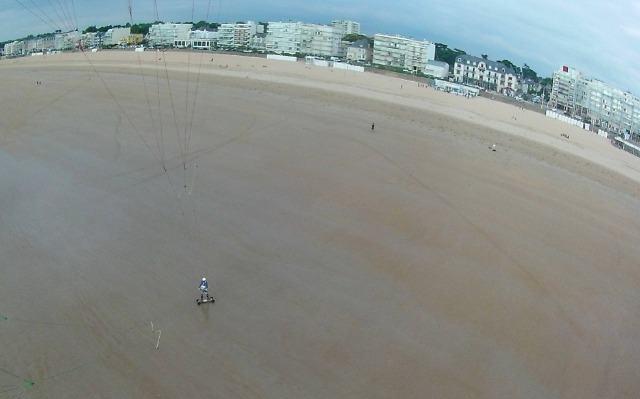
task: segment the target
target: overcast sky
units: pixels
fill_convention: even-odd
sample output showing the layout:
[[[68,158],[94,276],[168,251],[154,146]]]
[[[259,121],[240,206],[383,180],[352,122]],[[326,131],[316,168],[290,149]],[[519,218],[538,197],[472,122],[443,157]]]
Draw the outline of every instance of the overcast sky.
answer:
[[[177,22],[206,20],[212,22],[261,21],[298,21],[327,24],[336,19],[347,19],[360,22],[362,33],[368,35],[377,33],[394,34],[446,44],[451,48],[459,48],[472,55],[487,54],[491,60],[507,59],[519,66],[527,64],[542,77],[548,77],[563,65],[577,68],[590,77],[597,78],[640,97],[640,5],[640,1],[622,0],[611,1],[567,0],[482,0],[433,0],[427,1],[399,0],[392,2],[376,0],[325,0],[321,2],[306,0],[246,0],[242,1],[214,0],[6,0],[0,13],[0,41],[61,29],[78,28],[82,30],[91,25],[99,26],[153,21],[157,18],[166,22]]]

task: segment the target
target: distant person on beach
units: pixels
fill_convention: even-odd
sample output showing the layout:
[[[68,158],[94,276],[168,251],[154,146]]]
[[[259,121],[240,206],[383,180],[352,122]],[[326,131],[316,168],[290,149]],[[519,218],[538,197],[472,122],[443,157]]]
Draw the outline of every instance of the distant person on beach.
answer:
[[[373,131],[375,127],[375,123],[372,123],[371,128],[372,132]]]

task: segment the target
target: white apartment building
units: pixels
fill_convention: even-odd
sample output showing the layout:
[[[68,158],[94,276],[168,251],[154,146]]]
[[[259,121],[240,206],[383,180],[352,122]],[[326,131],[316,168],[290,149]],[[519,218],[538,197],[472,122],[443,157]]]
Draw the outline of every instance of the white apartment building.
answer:
[[[80,32],[76,31],[69,31],[71,32],[59,33],[55,34],[54,39],[54,50],[75,50],[80,43],[81,36]]]
[[[131,28],[111,28],[104,33],[103,40],[103,44],[108,46],[109,45],[117,45],[123,42],[128,38],[131,33]]]
[[[194,31],[192,30],[189,32],[191,48],[196,49],[200,49],[209,50],[217,47],[217,44],[219,36],[218,31],[213,31],[205,29],[199,29]]]
[[[335,20],[331,22],[331,26],[341,30],[343,32],[343,36],[350,34],[360,34],[360,23],[354,21],[346,20]]]
[[[80,41],[84,49],[95,47],[99,47],[103,42],[103,32],[88,32],[81,35]]]
[[[190,44],[190,32],[193,25],[189,24],[161,23],[163,24],[155,24],[150,27],[148,35],[149,46],[165,46],[186,47]]]
[[[302,23],[300,22],[295,23],[289,22],[269,22],[265,43],[266,50],[270,52],[290,54],[294,54],[300,52],[300,32]]]
[[[425,40],[420,41],[400,36],[394,36],[382,34],[374,34],[373,64],[403,68],[415,72],[424,70],[427,64],[427,61],[435,59],[435,44]]]
[[[21,55],[25,54],[27,51],[27,46],[29,44],[25,41],[14,41],[10,43],[7,43],[4,47],[4,54],[9,57]]]
[[[549,102],[549,106],[560,110],[573,117],[579,118],[591,124],[595,127],[614,133],[623,134],[635,141],[640,141],[640,99],[627,92],[614,87],[596,79],[588,78],[580,71],[566,66],[562,67],[553,73],[553,85]]]
[[[344,57],[346,54],[346,46],[342,43],[343,32],[342,28],[338,28],[326,25],[310,24],[299,22],[269,22],[265,46],[267,51],[278,53],[293,54],[300,53],[310,55],[325,57]]]
[[[629,93],[611,86],[601,81],[594,79],[583,79],[578,82],[577,95],[577,99],[575,111],[575,115],[588,120],[594,125],[611,132],[618,133],[629,133],[636,142],[640,139],[638,135],[640,128],[640,100]]]
[[[55,49],[55,39],[53,35],[48,35],[50,36],[41,37],[31,40],[25,41],[25,50],[32,53],[37,52],[43,52],[49,50]]]
[[[259,52],[265,52],[266,50],[266,33],[262,32],[259,32],[251,38],[250,45],[249,45],[251,49],[256,50]]]
[[[584,79],[583,73],[576,69],[565,66],[562,66],[561,68],[553,73],[553,81],[552,90],[550,96],[549,106],[566,112],[573,115],[576,103],[576,93],[579,81]]]
[[[463,54],[457,57],[454,66],[454,80],[457,82],[492,90],[508,95],[513,95],[520,87],[519,80],[515,71],[510,67],[498,62]]]
[[[221,24],[218,28],[218,46],[224,48],[230,49],[235,48],[248,48],[250,45],[252,37],[258,33],[258,26],[254,21],[249,21],[245,23],[229,23]],[[263,25],[259,25],[260,31],[263,29]]]
[[[580,118],[594,126],[609,132],[628,135],[635,141],[640,141],[640,99],[627,92],[614,87],[599,80],[586,77],[581,71],[563,65],[559,70],[555,71],[553,75],[553,84],[549,104],[553,108],[563,111],[570,116]]]
[[[52,50],[75,50],[81,43],[82,35],[77,31],[69,31],[71,32],[59,33],[24,41],[16,41],[6,44],[4,50],[5,56],[17,56],[32,53],[46,52]]]

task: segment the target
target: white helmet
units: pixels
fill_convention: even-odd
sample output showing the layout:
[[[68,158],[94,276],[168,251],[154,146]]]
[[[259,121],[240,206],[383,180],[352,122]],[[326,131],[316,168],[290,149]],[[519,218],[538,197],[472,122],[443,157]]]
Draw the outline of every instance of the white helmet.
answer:
[[[206,278],[204,277],[203,276],[202,281],[206,281]]]

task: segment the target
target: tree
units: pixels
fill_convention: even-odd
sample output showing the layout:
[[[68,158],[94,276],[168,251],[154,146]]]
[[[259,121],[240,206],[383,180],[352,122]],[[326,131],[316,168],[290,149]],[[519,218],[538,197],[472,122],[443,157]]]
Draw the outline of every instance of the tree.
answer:
[[[440,43],[436,43],[435,60],[448,63],[452,69],[456,61],[456,59],[459,55],[466,54],[463,50],[457,49],[449,49],[447,45]]]
[[[486,60],[488,60],[488,55],[486,54],[481,54],[481,57]]]
[[[521,75],[522,73],[522,72],[521,68],[517,66],[510,61],[505,59],[506,60],[498,61],[501,63],[510,68],[511,68],[515,71],[516,75]]]
[[[343,35],[342,41],[349,42],[353,43],[354,42],[362,38],[363,35],[355,34],[351,33],[353,34],[348,34],[344,36]]]
[[[220,25],[217,23],[209,23],[203,20],[200,21],[196,23],[194,23],[192,29],[196,30],[201,29],[215,29]]]
[[[148,34],[150,28],[152,24],[150,23],[144,23],[140,24],[135,24],[131,26],[131,34],[140,34],[144,35]]]
[[[94,33],[98,31],[95,25],[94,25],[86,28],[83,32],[84,33]]]
[[[505,59],[505,60],[498,61],[508,67],[515,69],[517,67],[510,61]]]
[[[536,82],[540,80],[535,71],[534,71],[525,63],[522,69],[522,74],[524,79],[530,79]]]

